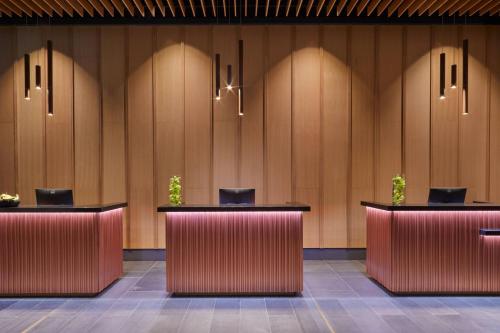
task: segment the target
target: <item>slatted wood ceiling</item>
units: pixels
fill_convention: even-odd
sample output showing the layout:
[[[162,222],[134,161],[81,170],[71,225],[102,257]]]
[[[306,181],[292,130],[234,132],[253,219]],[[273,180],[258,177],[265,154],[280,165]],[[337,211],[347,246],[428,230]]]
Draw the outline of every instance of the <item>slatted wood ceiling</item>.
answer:
[[[349,17],[428,17],[465,16],[484,17],[500,15],[500,0],[2,0],[0,4],[0,22],[2,17],[9,18],[64,17],[76,18],[80,17],[99,18],[127,17],[140,18],[152,17],[179,18],[254,17],[266,18],[279,17],[332,17],[336,16]]]

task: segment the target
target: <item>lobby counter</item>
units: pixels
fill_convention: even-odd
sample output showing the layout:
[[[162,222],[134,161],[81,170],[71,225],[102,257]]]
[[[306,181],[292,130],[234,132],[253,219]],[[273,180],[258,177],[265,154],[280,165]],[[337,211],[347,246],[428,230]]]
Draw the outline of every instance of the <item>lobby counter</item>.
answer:
[[[122,255],[122,208],[127,207],[126,202],[117,204],[82,206],[21,206],[13,208],[0,208],[0,296],[56,296],[65,295],[80,296],[97,294],[121,276],[123,272]]]
[[[167,292],[181,294],[289,294],[300,293],[303,289],[303,257],[302,214],[306,211],[310,211],[310,207],[302,204],[285,204],[283,205],[199,205],[159,206],[158,212],[166,212],[167,268]]]
[[[368,274],[391,292],[405,294],[479,294],[500,293],[500,231],[500,205],[492,204],[405,204],[397,206],[373,202],[360,202],[366,207],[367,239],[367,254],[366,265]]]

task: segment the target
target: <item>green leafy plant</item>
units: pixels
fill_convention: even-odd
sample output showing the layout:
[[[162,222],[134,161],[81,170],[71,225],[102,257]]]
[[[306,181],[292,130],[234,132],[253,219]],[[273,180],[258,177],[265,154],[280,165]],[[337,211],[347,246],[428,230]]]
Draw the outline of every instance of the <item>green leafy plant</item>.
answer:
[[[181,177],[177,176],[173,176],[170,178],[169,189],[169,196],[170,204],[173,205],[180,205],[182,202],[182,196]]]
[[[392,178],[392,183],[393,187],[392,194],[392,202],[394,205],[398,205],[405,201],[405,197],[406,181],[404,177],[399,175],[396,175],[396,176]]]

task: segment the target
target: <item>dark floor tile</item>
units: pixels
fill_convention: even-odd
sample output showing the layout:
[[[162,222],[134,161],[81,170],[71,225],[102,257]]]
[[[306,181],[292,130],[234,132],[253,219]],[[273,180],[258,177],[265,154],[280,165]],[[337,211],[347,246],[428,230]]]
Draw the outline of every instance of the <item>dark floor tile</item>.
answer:
[[[240,300],[237,298],[218,298],[215,304],[213,316],[211,324],[211,328],[210,332],[216,333],[220,332],[223,333],[227,332],[228,333],[237,332],[239,328],[240,316]]]
[[[382,318],[395,332],[400,333],[426,333],[406,316],[404,315],[383,315]]]
[[[266,301],[266,306],[269,316],[276,316],[280,315],[283,316],[285,315],[290,316],[294,316],[294,311],[289,299],[287,298],[266,298],[265,303]]]
[[[215,303],[215,299],[209,298],[195,298],[191,300],[189,307],[180,327],[178,332],[185,333],[197,333],[210,332],[210,329],[212,321]]]
[[[271,332],[270,324],[268,315],[266,305],[265,299],[242,298],[240,302],[240,314],[239,333],[267,333]]]
[[[304,282],[307,287],[311,289],[320,289],[342,291],[347,291],[352,290],[348,284],[342,279],[338,275],[328,272],[304,272]]]
[[[291,303],[294,309],[296,317],[297,317],[300,325],[303,332],[318,333],[326,333],[330,332],[327,324],[319,312],[313,299],[291,299]]]
[[[133,291],[164,291],[166,288],[166,273],[164,269],[160,267],[153,267],[130,289]]]
[[[342,277],[343,280],[357,293],[362,297],[383,297],[390,295],[385,291],[373,281],[367,278],[361,277]]]
[[[363,331],[368,332],[377,333],[375,332],[386,333],[393,332],[389,325],[379,316],[366,304],[360,299],[340,299],[339,302],[349,315],[355,319],[356,323]]]
[[[119,298],[126,294],[128,291],[132,290],[134,285],[141,279],[139,278],[122,278],[117,281],[100,294],[97,298],[104,299],[114,299]]]

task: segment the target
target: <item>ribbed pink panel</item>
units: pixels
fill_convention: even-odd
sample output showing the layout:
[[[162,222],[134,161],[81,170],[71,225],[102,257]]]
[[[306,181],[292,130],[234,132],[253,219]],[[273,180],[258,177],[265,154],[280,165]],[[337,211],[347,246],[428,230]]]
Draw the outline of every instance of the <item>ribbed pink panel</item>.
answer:
[[[121,209],[100,214],[96,213],[4,213],[0,214],[0,295],[63,295],[94,294],[99,292],[111,281],[119,277],[117,273],[117,257],[115,253],[116,249],[111,250],[105,246],[100,250],[101,239],[106,240],[111,238],[116,245],[116,237],[121,238],[121,227],[117,236],[111,236],[106,233],[116,232],[116,225],[121,224]],[[101,284],[99,279],[100,275],[105,276]],[[101,260],[108,264],[100,266]]]
[[[123,242],[122,213],[122,208],[109,211],[98,214],[99,224],[99,290],[103,289],[120,277],[123,273]]]
[[[392,273],[391,269],[392,265],[391,236],[391,230],[392,212],[367,207],[367,258],[366,263],[367,273],[372,277],[384,285],[388,288],[391,288],[392,277]]]
[[[302,212],[168,212],[167,217],[167,291],[175,293],[255,294],[290,293],[302,292],[303,286]]]
[[[500,228],[500,211],[398,211],[393,213],[389,235],[391,247],[391,263],[375,257],[367,257],[367,265],[381,271],[390,272],[391,279],[380,278],[375,274],[371,275],[376,279],[391,291],[402,293],[500,293],[500,238],[493,236],[481,236],[478,231],[482,228]],[[375,216],[381,211],[371,208],[368,212],[368,230],[374,230],[371,226],[377,222]],[[372,248],[387,247],[384,242],[377,243],[373,242],[368,245],[368,253],[372,252]],[[369,272],[370,275],[376,270],[372,268]]]

